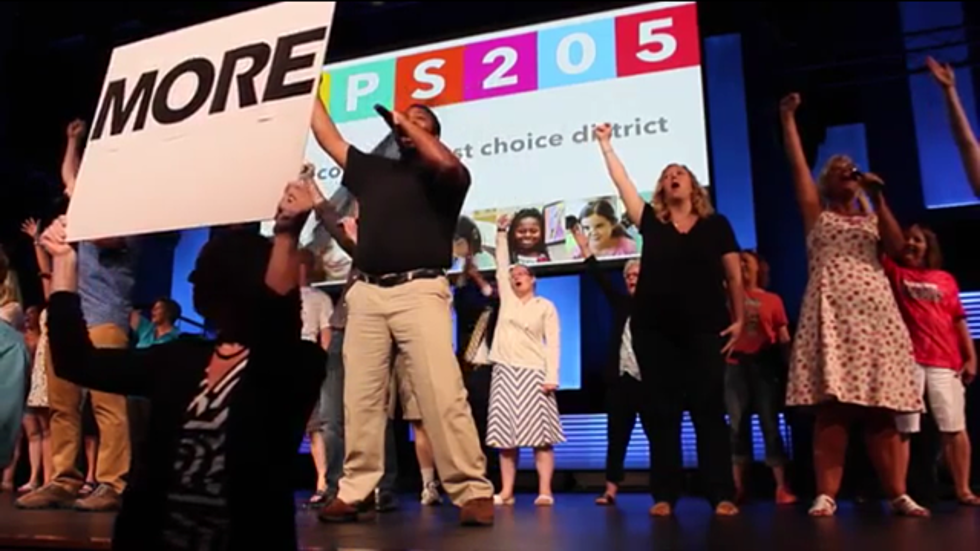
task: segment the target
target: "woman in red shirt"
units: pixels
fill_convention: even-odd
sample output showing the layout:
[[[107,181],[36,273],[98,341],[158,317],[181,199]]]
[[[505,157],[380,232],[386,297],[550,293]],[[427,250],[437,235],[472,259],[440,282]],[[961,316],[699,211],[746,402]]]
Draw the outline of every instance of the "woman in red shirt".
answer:
[[[953,478],[958,499],[963,505],[980,506],[980,500],[970,489],[971,444],[966,430],[965,387],[976,377],[977,367],[976,355],[956,281],[952,275],[941,269],[941,253],[936,235],[924,226],[914,225],[906,230],[906,247],[896,262],[887,258],[882,262],[894,289],[898,305],[909,330],[918,367],[918,381],[942,437],[943,452]],[[905,435],[919,432],[920,413],[898,415],[899,430]],[[906,437],[900,460],[907,464],[909,459],[908,439]]]
[[[783,402],[777,370],[781,363],[779,355],[790,342],[787,316],[780,296],[764,290],[765,280],[764,262],[755,252],[745,251],[740,254],[744,288],[744,324],[742,332],[734,347],[725,376],[725,401],[729,416],[734,479],[737,499],[741,501],[745,497],[744,480],[747,466],[752,459],[751,414],[753,409],[757,412],[765,443],[766,463],[772,470],[776,483],[776,504],[787,505],[797,501],[785,480],[786,455],[778,421],[778,405]]]

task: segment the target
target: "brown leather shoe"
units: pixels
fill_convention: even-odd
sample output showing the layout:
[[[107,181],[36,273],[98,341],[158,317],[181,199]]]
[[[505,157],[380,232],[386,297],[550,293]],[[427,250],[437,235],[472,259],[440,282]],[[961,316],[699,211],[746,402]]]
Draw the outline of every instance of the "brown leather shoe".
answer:
[[[75,501],[73,506],[75,510],[89,512],[107,512],[118,511],[122,502],[121,494],[108,485],[101,484],[88,496]]]
[[[470,500],[463,504],[460,513],[460,523],[464,526],[492,526],[494,523],[494,507],[492,498],[477,498]]]
[[[76,500],[76,495],[63,487],[52,483],[43,486],[36,490],[20,497],[15,503],[16,507],[22,509],[48,509],[71,508]]]
[[[351,523],[360,521],[369,520],[376,515],[375,505],[372,493],[368,498],[356,504],[349,504],[337,498],[335,498],[322,508],[317,515],[320,521],[326,523]]]

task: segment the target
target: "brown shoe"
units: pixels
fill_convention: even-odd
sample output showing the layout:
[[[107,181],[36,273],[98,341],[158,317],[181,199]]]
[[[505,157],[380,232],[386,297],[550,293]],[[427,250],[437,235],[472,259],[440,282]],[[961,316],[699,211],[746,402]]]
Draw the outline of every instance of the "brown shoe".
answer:
[[[462,507],[460,513],[460,523],[464,526],[492,526],[494,523],[494,507],[492,498],[477,498],[467,501]]]
[[[322,508],[317,515],[320,521],[326,523],[350,523],[372,519],[376,515],[375,504],[372,493],[367,499],[355,504],[349,504],[337,498],[335,498]]]
[[[22,496],[15,501],[15,507],[22,509],[48,509],[71,508],[76,499],[76,495],[63,487],[59,485],[51,483],[43,486],[36,490]]]
[[[121,495],[108,485],[101,484],[87,497],[75,501],[73,506],[77,511],[94,512],[109,512],[116,511],[120,508],[122,500]]]

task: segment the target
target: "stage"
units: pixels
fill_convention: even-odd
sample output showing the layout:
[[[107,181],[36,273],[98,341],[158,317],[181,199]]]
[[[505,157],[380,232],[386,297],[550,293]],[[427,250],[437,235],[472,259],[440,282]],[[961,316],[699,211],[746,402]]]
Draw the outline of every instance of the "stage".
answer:
[[[945,551],[975,550],[980,540],[980,509],[967,509],[948,504],[937,510],[932,520],[892,518],[881,509],[842,503],[836,519],[809,519],[802,508],[778,509],[766,502],[747,505],[740,517],[714,520],[705,502],[689,498],[681,502],[677,520],[652,519],[648,515],[649,497],[640,494],[622,495],[617,509],[602,509],[591,504],[594,496],[583,494],[558,494],[554,509],[534,508],[532,495],[522,495],[514,509],[499,509],[494,528],[460,528],[456,523],[456,511],[453,507],[421,508],[410,495],[402,496],[400,511],[379,516],[375,522],[350,525],[321,525],[311,511],[300,511],[297,518],[303,550],[355,549],[362,551],[444,550],[453,551],[639,550],[741,550],[782,549],[797,551],[863,550],[914,551],[933,549]],[[31,549],[64,550],[108,549],[112,515],[55,511],[21,511],[14,508],[9,493],[0,495],[0,551]]]

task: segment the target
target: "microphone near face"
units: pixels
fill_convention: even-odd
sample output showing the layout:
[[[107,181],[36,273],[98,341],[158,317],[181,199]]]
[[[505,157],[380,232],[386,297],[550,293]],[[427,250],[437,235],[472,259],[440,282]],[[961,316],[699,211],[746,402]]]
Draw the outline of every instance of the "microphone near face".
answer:
[[[384,121],[392,131],[399,132],[395,124],[393,115],[391,111],[380,104],[375,104],[374,109],[376,112]]]
[[[884,189],[884,182],[879,178],[877,176],[869,178],[859,169],[857,167],[853,167],[851,171],[850,176],[859,182],[864,188],[873,193],[881,193]]]

